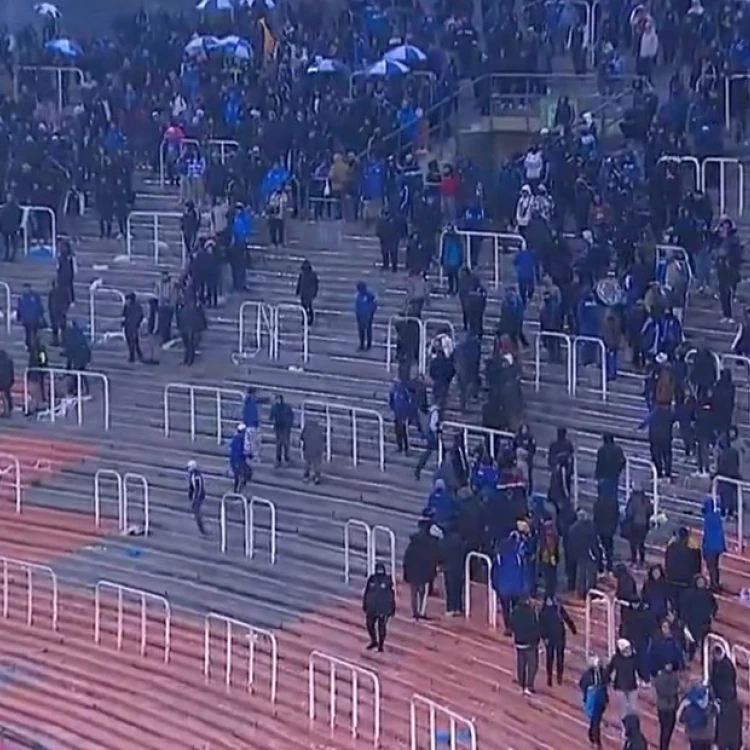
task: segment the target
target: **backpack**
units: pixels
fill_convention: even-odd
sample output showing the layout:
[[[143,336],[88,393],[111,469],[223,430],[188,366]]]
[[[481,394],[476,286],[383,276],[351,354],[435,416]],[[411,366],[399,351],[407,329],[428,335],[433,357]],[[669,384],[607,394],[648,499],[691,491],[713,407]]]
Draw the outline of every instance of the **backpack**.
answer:
[[[682,721],[689,733],[699,731],[706,728],[708,724],[708,710],[692,702],[684,709],[682,716]]]

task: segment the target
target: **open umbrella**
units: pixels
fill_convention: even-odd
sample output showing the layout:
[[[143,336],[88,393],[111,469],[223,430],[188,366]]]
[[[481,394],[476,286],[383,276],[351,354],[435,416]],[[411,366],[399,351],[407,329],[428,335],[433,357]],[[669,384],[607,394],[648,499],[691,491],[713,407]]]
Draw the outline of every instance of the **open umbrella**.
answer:
[[[62,15],[61,11],[53,4],[46,2],[41,2],[33,6],[33,10],[39,15],[57,19],[61,17]]]
[[[212,10],[233,12],[234,8],[232,0],[199,0],[195,8],[200,11]]]
[[[384,59],[371,66],[366,72],[368,76],[389,77],[401,76],[409,72],[409,68],[402,63]]]
[[[241,60],[249,60],[252,56],[252,47],[248,41],[235,35],[231,35],[218,40],[218,47],[224,51],[229,56]]]
[[[426,54],[416,46],[410,45],[401,45],[392,49],[385,53],[384,59],[398,62],[406,64],[424,62],[427,58]]]
[[[45,44],[45,49],[49,50],[65,57],[69,57],[73,58],[82,55],[83,51],[79,44],[67,38],[62,38],[58,39],[52,40]]]
[[[185,55],[189,57],[199,57],[204,55],[210,50],[215,48],[219,45],[219,41],[216,37],[210,36],[202,36],[196,35],[187,43],[184,49]]]
[[[339,61],[333,59],[319,58],[307,68],[307,74],[333,74],[343,72],[347,69],[345,65]]]

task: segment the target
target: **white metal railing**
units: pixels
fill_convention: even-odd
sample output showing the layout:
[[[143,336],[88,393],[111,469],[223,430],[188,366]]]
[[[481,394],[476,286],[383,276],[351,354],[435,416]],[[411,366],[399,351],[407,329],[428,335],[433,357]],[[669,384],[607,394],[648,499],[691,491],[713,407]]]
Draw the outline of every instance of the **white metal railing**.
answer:
[[[579,344],[595,344],[599,347],[601,378],[601,392],[603,401],[607,401],[608,381],[606,347],[603,341],[599,337],[577,335],[573,338],[572,355],[572,368],[570,386],[571,394],[574,398],[577,390],[578,370],[578,352]]]
[[[168,137],[164,137],[160,145],[159,152],[159,181],[160,187],[164,188],[166,177],[166,152],[169,147],[176,144],[178,149],[178,159],[183,157],[187,146],[194,146],[200,149],[200,142],[192,138],[183,138],[176,142]]]
[[[489,443],[489,454],[494,460],[495,456],[495,444],[496,440],[513,440],[516,436],[511,432],[470,424],[451,421],[444,421],[441,425],[442,433],[439,437],[438,442],[438,464],[442,464],[443,459],[444,449],[442,437],[450,430],[454,430],[462,434],[464,447],[468,454],[471,450],[469,443],[469,436],[473,433],[487,439]]]
[[[634,486],[633,475],[639,466],[649,474],[649,480],[651,487],[651,493],[653,498],[652,505],[652,520],[658,519],[660,512],[660,499],[658,474],[655,464],[649,459],[638,456],[625,454],[625,477],[626,498],[629,497]]]
[[[310,655],[308,662],[308,709],[310,722],[316,719],[316,664],[321,662],[328,665],[329,685],[328,699],[329,707],[329,725],[332,731],[336,727],[338,693],[337,688],[337,670],[344,670],[350,679],[351,689],[351,698],[350,703],[351,709],[350,724],[352,737],[357,739],[359,731],[361,681],[367,681],[372,685],[373,703],[373,745],[378,746],[380,737],[381,713],[381,692],[379,678],[375,672],[329,654],[315,650]]]
[[[559,339],[566,348],[566,371],[567,389],[568,395],[573,395],[574,370],[573,357],[574,346],[570,335],[559,332],[540,331],[535,334],[535,356],[534,360],[535,370],[535,389],[538,393],[541,383],[541,371],[542,367],[541,352],[544,338],[553,339]]]
[[[21,466],[19,458],[13,454],[0,451],[0,463],[7,462],[7,465],[0,469],[0,482],[4,481],[7,476],[12,475],[12,482],[14,497],[16,513],[21,513],[22,499],[22,491]]]
[[[218,446],[223,443],[223,433],[222,429],[223,417],[223,397],[239,399],[240,410],[244,401],[245,394],[236,389],[173,382],[165,385],[163,400],[164,422],[164,431],[165,437],[169,437],[171,431],[170,412],[169,406],[170,402],[170,394],[176,391],[184,391],[188,394],[189,406],[190,435],[192,441],[196,440],[196,394],[209,394],[214,396],[216,400],[216,437]]]
[[[64,105],[64,93],[63,76],[68,73],[75,79],[78,86],[82,85],[84,81],[84,74],[82,70],[74,66],[21,65],[14,68],[13,79],[14,95],[17,97],[19,93],[19,73],[23,72],[40,73],[50,73],[54,74],[56,87],[55,88],[58,112],[62,112]]]
[[[122,533],[128,533],[129,527],[130,487],[135,483],[141,488],[143,503],[143,535],[148,536],[150,529],[150,486],[144,475],[128,472],[122,474],[116,470],[106,469],[98,469],[94,476],[94,501],[95,523],[97,529],[101,523],[101,484],[103,479],[110,478],[114,480],[117,492],[118,514],[118,530]]]
[[[213,623],[224,628],[225,655],[224,662],[224,678],[227,689],[231,686],[233,663],[234,630],[240,630],[246,636],[248,644],[248,658],[247,689],[249,693],[253,692],[255,674],[256,648],[256,643],[263,639],[268,641],[270,661],[270,700],[273,705],[276,701],[278,681],[278,642],[275,634],[269,630],[235,619],[211,611],[204,618],[204,657],[203,670],[206,683],[210,681],[211,655],[211,624]]]
[[[396,322],[403,321],[405,324],[416,323],[419,330],[419,343],[418,366],[420,374],[425,374],[426,368],[425,362],[426,342],[425,326],[421,318],[393,315],[389,317],[386,338],[386,356],[385,367],[387,372],[390,372],[392,367],[394,343],[393,342],[393,333]]]
[[[487,569],[487,594],[488,620],[490,628],[495,630],[497,625],[497,595],[492,584],[492,559],[486,554],[474,551],[470,551],[466,556],[464,568],[464,610],[466,619],[470,619],[471,609],[471,561],[474,560],[485,564]]]
[[[24,256],[28,255],[30,247],[30,236],[29,221],[32,213],[42,213],[49,216],[51,237],[49,246],[52,258],[57,256],[56,234],[57,230],[57,220],[54,210],[47,206],[31,205],[23,205],[19,207],[22,209],[21,232],[24,252]]]
[[[659,158],[658,163],[669,162],[678,164],[680,167],[684,164],[690,165],[694,171],[694,186],[690,188],[697,192],[701,190],[703,182],[702,181],[702,175],[700,163],[696,157],[692,156],[664,155]]]
[[[326,459],[329,463],[332,459],[332,411],[342,411],[351,418],[352,435],[351,439],[352,447],[352,462],[355,467],[359,465],[358,429],[357,417],[370,417],[376,420],[378,435],[377,440],[378,444],[379,464],[380,471],[385,471],[385,430],[383,416],[377,410],[358,407],[343,403],[327,402],[315,400],[303,400],[301,410],[301,428],[304,429],[305,417],[312,409],[323,409],[325,414],[326,428]]]
[[[103,410],[104,431],[109,431],[111,425],[110,414],[110,388],[108,376],[103,373],[94,371],[69,370],[61,368],[49,367],[25,368],[24,375],[24,403],[25,411],[29,411],[29,373],[38,373],[47,375],[49,402],[51,408],[38,413],[37,418],[48,417],[53,424],[58,416],[65,417],[70,409],[75,408],[77,415],[77,426],[83,426],[83,402],[88,399],[83,394],[83,378],[98,380],[102,382]],[[56,394],[55,377],[58,375],[65,377],[75,378],[76,384],[76,396],[64,396],[60,403],[56,404]]]
[[[724,353],[720,355],[720,369],[725,369],[731,364],[740,365],[743,367],[746,379],[744,383],[735,381],[738,390],[742,387],[747,394],[748,406],[748,411],[744,412],[750,424],[750,359],[746,356],[730,353]],[[738,426],[741,424],[739,420],[739,414],[742,414],[742,409],[738,407]]]
[[[272,308],[274,317],[272,326],[273,336],[272,359],[279,359],[281,320],[283,311],[301,314],[302,326],[302,359],[303,363],[307,363],[309,359],[309,317],[307,312],[301,305],[281,303]]]
[[[264,498],[253,496],[248,500],[243,494],[228,492],[223,495],[220,502],[220,526],[221,552],[226,555],[228,544],[227,517],[227,504],[231,502],[240,503],[243,509],[243,537],[244,557],[251,559],[255,556],[255,505],[262,505],[269,509],[269,547],[271,564],[275,564],[276,558],[277,540],[276,507],[272,502]]]
[[[180,221],[183,216],[178,212],[133,211],[128,214],[126,225],[126,252],[128,260],[132,261],[133,255],[134,234],[133,219],[148,219],[153,232],[153,261],[155,265],[159,265],[162,248],[160,237],[160,220],[170,219]],[[183,266],[186,262],[187,250],[182,233],[178,225],[177,229],[181,248],[181,259]]]
[[[230,139],[218,139],[214,138],[207,141],[208,148],[210,149],[219,147],[219,157],[221,164],[225,164],[228,154],[228,149],[235,151],[239,149],[240,145],[238,141]]]
[[[4,294],[4,303],[2,308],[0,309],[4,318],[4,324],[8,335],[10,335],[12,326],[12,299],[11,290],[9,284],[3,281],[0,281],[0,290],[2,290]]]
[[[424,696],[414,693],[410,701],[410,750],[418,750],[425,747],[419,736],[424,734],[419,729],[418,715],[419,709],[426,710],[428,716],[429,750],[435,750],[439,746],[446,746],[451,750],[458,750],[459,746],[470,750],[477,750],[477,733],[474,720],[462,716],[451,709]],[[447,730],[438,730],[438,717],[447,722],[448,726]]]
[[[735,73],[735,74],[721,73],[724,80],[724,122],[725,128],[729,133],[731,130],[731,120],[732,108],[731,104],[732,98],[732,89],[731,82],[735,80],[741,80],[750,78],[750,73]]]
[[[446,329],[443,333],[449,336],[455,347],[456,337],[455,327],[450,320],[439,318],[429,317],[422,320],[422,327],[421,331],[422,345],[420,348],[420,374],[427,376],[429,372],[429,365],[431,361],[429,357],[433,345],[437,340],[438,333],[433,339],[428,334],[428,326],[434,326],[440,328]]]
[[[116,297],[119,304],[124,306],[126,301],[125,293],[117,289],[103,286],[95,281],[89,287],[89,334],[92,344],[98,342],[96,324],[96,297],[107,295]],[[124,332],[120,325],[120,329],[115,331],[105,331],[102,335],[102,341],[105,342],[110,339],[119,338],[124,339]]]
[[[743,692],[747,691],[746,695],[750,695],[750,649],[738,644],[732,644],[731,649],[730,658],[737,669],[744,661],[746,672],[746,686]],[[750,717],[746,710],[744,719],[745,725],[743,734],[750,730]]]
[[[657,278],[662,282],[660,270],[662,266],[666,266],[667,259],[666,255],[670,252],[674,253],[684,265],[687,277],[686,300],[689,294],[693,279],[693,273],[690,262],[690,258],[685,248],[679,245],[665,244],[656,244],[656,264]]]
[[[744,499],[743,490],[750,490],[750,482],[735,478],[719,475],[715,475],[712,481],[712,495],[714,502],[719,503],[719,484],[729,485],[734,488],[737,494],[736,500],[737,504],[737,523],[736,528],[738,551],[742,552],[744,548]]]
[[[396,568],[396,539],[395,534],[391,528],[383,525],[376,525],[372,526],[365,522],[357,519],[348,519],[344,525],[344,580],[347,584],[350,580],[351,562],[351,533],[353,529],[360,529],[364,532],[365,544],[366,576],[373,575],[378,558],[378,535],[384,535],[388,543],[388,560],[390,567],[389,572],[395,584]]]
[[[108,590],[117,594],[116,645],[118,651],[122,651],[124,635],[124,599],[126,595],[136,599],[140,605],[140,655],[145,657],[147,646],[147,603],[151,602],[159,606],[164,611],[164,627],[163,638],[164,662],[169,663],[171,651],[171,607],[167,598],[147,591],[100,579],[95,585],[94,620],[94,641],[98,646],[101,642],[102,594]]]
[[[614,606],[611,597],[605,592],[598,589],[591,589],[586,593],[585,606],[584,637],[584,651],[586,659],[589,659],[594,653],[592,649],[592,622],[593,608],[595,604],[603,604],[605,613],[607,658],[614,653],[615,639]]]
[[[703,679],[706,684],[709,682],[711,661],[711,652],[716,646],[720,646],[723,650],[725,655],[734,662],[734,654],[728,640],[722,636],[710,631],[706,636],[703,642],[703,649],[702,653],[703,661]]]
[[[742,216],[744,212],[744,166],[740,160],[736,158],[726,157],[705,157],[701,165],[701,189],[706,192],[708,184],[707,175],[709,165],[717,165],[719,169],[719,179],[718,183],[719,201],[718,209],[720,214],[725,214],[727,207],[727,175],[726,166],[732,166],[737,168],[737,212],[736,216]]]
[[[34,573],[42,574],[50,579],[51,595],[51,623],[53,631],[58,629],[58,603],[59,593],[57,576],[53,569],[48,566],[29,562],[7,557],[0,557],[3,573],[3,618],[9,618],[10,601],[10,588],[11,584],[9,572],[10,568],[19,568],[25,572],[26,578],[26,592],[27,626],[31,627],[33,623],[34,603]]]
[[[238,349],[234,356],[235,364],[238,360],[251,358],[257,355],[263,348],[263,337],[264,333],[268,335],[268,349],[269,359],[273,359],[274,345],[274,317],[273,306],[257,301],[245,301],[240,306],[238,317],[239,336]],[[246,312],[250,310],[255,310],[256,316],[254,329],[255,333],[255,346],[251,349],[245,347],[246,332],[247,328],[246,321]]]

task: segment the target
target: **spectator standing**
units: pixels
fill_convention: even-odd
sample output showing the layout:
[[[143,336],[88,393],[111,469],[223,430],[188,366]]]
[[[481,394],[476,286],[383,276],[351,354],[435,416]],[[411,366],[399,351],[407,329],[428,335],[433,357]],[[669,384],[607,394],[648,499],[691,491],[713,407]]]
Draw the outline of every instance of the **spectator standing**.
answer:
[[[404,554],[403,563],[403,578],[410,588],[410,597],[412,616],[415,621],[422,619],[428,619],[426,615],[428,586],[433,582],[437,572],[438,556],[436,540],[441,533],[439,529],[435,530],[434,535],[432,525],[429,519],[421,519],[416,532],[412,534]]]
[[[539,623],[536,611],[525,593],[514,606],[510,616],[510,629],[512,634],[516,655],[517,681],[524,695],[532,695],[535,691],[534,684],[538,666],[538,649],[540,637]]]
[[[12,389],[15,381],[14,368],[14,364],[12,359],[5,350],[0,349],[0,395],[3,401],[3,408],[1,416],[5,418],[11,418],[14,404],[13,405]]]
[[[676,718],[679,701],[679,678],[671,663],[667,662],[653,680],[654,688],[656,695],[656,703],[659,726],[659,743],[658,750],[669,750],[672,737],[676,723]]]
[[[321,480],[321,469],[325,439],[323,430],[318,420],[313,417],[306,417],[301,436],[305,466],[303,477],[305,481],[311,479],[315,485],[320,484]]]
[[[370,639],[367,647],[368,651],[377,648],[377,652],[383,652],[387,633],[387,620],[395,615],[395,595],[392,578],[387,572],[383,563],[379,562],[375,565],[374,573],[368,577],[363,594],[363,608],[366,618],[366,627]]]
[[[302,264],[300,272],[298,277],[295,294],[300,300],[300,305],[305,311],[307,315],[309,325],[314,325],[315,314],[313,305],[319,290],[319,279],[310,262],[306,259]]]
[[[720,562],[721,556],[726,550],[726,543],[721,510],[713,497],[709,496],[704,501],[702,509],[703,518],[702,551],[709,578],[709,589],[713,592],[720,592]]]
[[[637,714],[638,710],[637,691],[637,661],[635,653],[629,640],[622,638],[617,640],[616,651],[606,668],[607,683],[612,680],[613,690],[620,695],[621,715],[622,719],[631,714]]]
[[[377,309],[377,300],[374,294],[370,291],[365,282],[361,281],[357,283],[357,291],[354,304],[359,340],[359,346],[358,351],[370,351],[372,347],[372,333],[374,316]]]
[[[199,531],[204,536],[208,536],[203,522],[202,513],[202,507],[206,497],[205,485],[203,476],[195,460],[190,460],[187,465],[188,475],[188,498],[195,521]]]
[[[548,688],[552,686],[553,666],[555,672],[557,684],[561,685],[563,681],[566,638],[566,626],[573,635],[577,634],[576,627],[563,605],[553,596],[546,596],[542,607],[539,613],[539,625],[541,638],[545,645],[546,665],[546,675]]]
[[[596,655],[589,658],[587,668],[582,675],[579,681],[579,687],[582,693],[584,709],[588,722],[588,741],[595,748],[602,748],[601,733],[601,723],[609,701],[608,694],[608,687],[609,681],[605,669]]]
[[[270,420],[273,426],[275,439],[276,453],[276,458],[275,465],[277,469],[282,465],[282,461],[288,464],[290,463],[289,451],[291,438],[291,431],[294,425],[294,416],[292,408],[284,400],[283,395],[277,394],[273,405],[270,412]]]

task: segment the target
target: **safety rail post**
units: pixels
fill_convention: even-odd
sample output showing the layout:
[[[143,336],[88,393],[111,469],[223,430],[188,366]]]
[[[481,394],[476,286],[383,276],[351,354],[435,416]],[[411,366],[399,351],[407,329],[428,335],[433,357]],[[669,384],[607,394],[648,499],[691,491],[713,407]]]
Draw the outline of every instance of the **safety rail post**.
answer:
[[[249,653],[248,660],[248,678],[247,687],[248,693],[252,693],[253,689],[255,673],[255,656],[256,642],[264,638],[268,641],[270,649],[270,698],[271,704],[275,704],[277,695],[278,675],[278,643],[276,635],[272,631],[214,612],[209,612],[204,619],[204,663],[203,667],[205,683],[209,683],[210,677],[211,647],[211,623],[214,622],[225,627],[225,684],[228,689],[231,684],[233,653],[233,632],[235,628],[243,630],[247,636]]]
[[[50,216],[50,230],[51,234],[50,243],[50,248],[52,259],[56,258],[57,254],[57,220],[54,210],[47,206],[31,205],[20,205],[22,212],[21,231],[23,243],[24,256],[28,256],[30,243],[28,222],[32,212],[44,213]]]
[[[39,73],[43,72],[55,74],[57,102],[58,112],[62,112],[64,107],[63,86],[63,73],[72,73],[78,80],[78,85],[82,85],[84,78],[84,73],[80,68],[73,66],[22,65],[19,66],[15,66],[13,74],[13,86],[14,96],[17,97],[19,84],[18,77],[18,72],[26,72]]]
[[[659,482],[658,473],[655,464],[649,459],[638,456],[630,455],[625,454],[625,478],[626,500],[629,496],[634,486],[633,477],[633,472],[637,466],[643,467],[649,472],[650,476],[651,492],[653,496],[653,504],[652,521],[658,522],[660,514],[660,503]]]
[[[0,461],[7,461],[8,465],[0,470],[0,481],[8,474],[12,471],[13,477],[13,490],[16,513],[20,514],[22,505],[22,493],[21,464],[19,458],[13,454],[0,451]]]
[[[274,335],[273,331],[274,311],[273,306],[257,301],[243,301],[240,306],[238,317],[239,336],[238,351],[235,356],[237,360],[255,357],[262,350],[262,339],[264,331],[268,334],[269,341],[268,350],[269,359],[273,359],[274,347]],[[254,350],[245,349],[246,322],[245,310],[256,309],[255,346]]]
[[[494,238],[493,258],[494,268],[494,287],[496,290],[500,288],[501,280],[501,265],[500,261],[502,253],[503,246],[508,243],[518,244],[520,250],[525,250],[527,246],[526,240],[522,235],[515,233],[495,233]]]
[[[356,519],[348,519],[344,525],[344,582],[349,584],[351,569],[351,533],[352,529],[360,529],[364,531],[365,537],[365,548],[366,576],[371,575],[374,569],[373,548],[373,531],[369,524],[363,521]],[[395,569],[390,572],[395,580]]]
[[[415,693],[410,700],[410,750],[418,750],[425,745],[419,740],[419,731],[417,717],[419,708],[427,709],[428,715],[428,725],[430,737],[429,744],[430,750],[435,750],[438,744],[438,713],[444,719],[448,719],[448,739],[447,743],[449,750],[457,750],[461,745],[469,750],[477,750],[477,733],[474,720],[464,717],[445,706],[440,704],[425,696]],[[459,727],[463,727],[465,736],[459,740]]]
[[[4,293],[4,304],[2,308],[0,308],[4,317],[4,324],[8,335],[10,335],[12,326],[12,299],[11,290],[9,284],[3,281],[0,281],[0,289],[2,289]]]
[[[183,216],[176,212],[138,211],[131,211],[128,215],[126,222],[126,253],[129,261],[132,261],[133,255],[133,218],[151,219],[153,234],[153,259],[154,265],[159,265],[160,259],[159,219],[175,219],[180,220]],[[180,232],[181,259],[184,266],[187,258],[187,249],[181,231]]]
[[[685,163],[690,164],[694,171],[694,190],[697,192],[702,189],[703,182],[701,165],[696,157],[692,156],[664,155],[659,158],[657,163],[667,162],[676,163],[681,167]]]
[[[246,497],[242,494],[231,492],[226,492],[222,497],[220,503],[220,536],[221,550],[222,554],[227,554],[227,514],[226,507],[228,502],[237,502],[241,503],[243,510],[244,544],[244,556],[247,558],[251,557],[251,542],[250,519],[249,503]]]
[[[308,662],[308,700],[309,718],[312,723],[316,717],[316,705],[315,668],[316,662],[323,662],[328,664],[329,672],[329,725],[332,731],[336,726],[337,706],[337,668],[344,670],[350,676],[351,684],[351,734],[354,739],[358,737],[361,680],[367,680],[372,684],[374,717],[373,728],[373,745],[378,746],[380,737],[381,711],[381,692],[379,678],[375,672],[326,653],[316,650],[310,654]]]
[[[384,525],[375,525],[371,528],[369,558],[368,566],[370,574],[374,573],[376,563],[379,557],[377,553],[379,534],[386,537],[388,548],[388,561],[390,565],[390,573],[395,585],[396,571],[396,537],[394,532],[391,528]]]
[[[123,477],[117,470],[103,468],[97,470],[94,475],[94,505],[95,525],[98,529],[101,524],[101,487],[102,481],[106,478],[110,478],[114,480],[116,488],[118,508],[118,526],[120,531],[123,531],[124,505],[124,492]]]
[[[737,669],[742,662],[744,662],[747,671],[746,688],[750,694],[750,649],[738,644],[731,644],[730,658]],[[749,717],[745,711],[745,731],[750,730],[750,715]]]
[[[169,437],[171,430],[169,406],[169,395],[176,390],[184,390],[188,396],[189,406],[190,436],[192,441],[196,441],[196,394],[209,394],[214,396],[216,400],[216,423],[217,429],[216,433],[217,444],[221,446],[223,442],[222,415],[222,396],[240,398],[240,407],[244,400],[245,394],[238,390],[234,389],[210,386],[196,385],[185,383],[173,382],[165,385],[163,399],[164,433],[165,437]]]
[[[170,138],[164,137],[160,145],[159,152],[159,186],[164,189],[166,174],[166,149],[170,144]],[[182,138],[179,142],[178,146],[179,150],[179,158],[183,157],[186,146],[191,145],[200,148],[200,143],[197,139],[189,138]]]
[[[744,499],[743,490],[750,490],[750,482],[735,478],[719,475],[713,477],[711,490],[714,501],[718,506],[719,502],[719,484],[725,484],[734,487],[737,494],[737,525],[736,528],[738,549],[741,553],[744,549]]]
[[[578,345],[582,343],[596,343],[600,351],[601,363],[601,385],[602,401],[606,401],[608,393],[608,373],[606,353],[606,347],[604,343],[600,338],[589,336],[577,335],[573,337],[572,360],[572,374],[570,383],[571,389],[571,396],[575,397],[577,389],[578,369]]]
[[[727,201],[726,196],[727,190],[726,177],[727,179],[726,169],[727,165],[737,166],[738,180],[737,190],[738,194],[737,217],[742,216],[744,212],[744,166],[739,159],[730,157],[705,157],[701,165],[700,180],[700,186],[704,194],[707,190],[707,174],[709,165],[717,165],[719,169],[719,214],[726,214]]]
[[[750,385],[750,359],[749,357],[732,353],[725,353],[720,356],[720,370],[728,367],[732,363],[736,365],[741,365],[745,371],[746,376],[748,380],[743,384],[746,386]],[[748,392],[748,400],[750,403],[750,392]],[[750,419],[750,414],[747,414],[749,421]]]
[[[37,414],[37,419],[49,413],[51,423],[56,422],[56,397],[55,376],[74,377],[76,381],[77,396],[73,397],[64,397],[62,404],[75,403],[77,414],[77,421],[79,428],[83,423],[83,403],[84,399],[82,385],[84,377],[102,381],[104,431],[109,431],[111,426],[110,413],[110,389],[108,376],[103,373],[94,371],[70,370],[57,367],[29,367],[24,370],[24,403],[25,411],[29,410],[29,373],[42,373],[48,375],[49,400],[50,408]],[[65,416],[68,408],[64,406],[61,410],[61,416]]]
[[[448,421],[442,422],[442,434],[444,435],[449,430],[455,430],[461,432],[463,437],[463,443],[467,453],[470,452],[469,439],[469,433],[476,433],[488,439],[489,441],[489,454],[494,460],[495,456],[495,439],[508,440],[512,440],[516,437],[512,432],[463,423]],[[444,450],[442,440],[438,439],[438,464],[442,463]]]
[[[117,289],[104,286],[93,281],[89,288],[89,334],[92,345],[97,341],[96,330],[96,305],[95,300],[97,295],[109,294],[117,297],[119,303],[124,306],[126,301],[126,297],[124,293]],[[120,330],[121,331],[107,332],[103,333],[103,341],[109,338],[124,338],[124,331]]]
[[[170,659],[171,647],[171,607],[167,598],[148,591],[131,587],[105,580],[100,580],[95,584],[94,635],[94,642],[99,646],[101,641],[101,624],[102,592],[109,590],[117,594],[117,611],[116,636],[117,650],[122,651],[124,632],[124,598],[126,594],[137,599],[140,603],[140,656],[146,656],[147,638],[147,602],[153,602],[163,607],[164,613],[164,633],[163,638],[164,662],[168,663]]]
[[[491,576],[492,570],[492,560],[488,555],[480,552],[470,551],[466,557],[464,567],[464,607],[465,619],[469,620],[471,613],[471,561],[474,559],[485,564],[487,568],[488,620],[490,629],[495,630],[497,626],[497,596],[492,584]]]
[[[128,472],[123,476],[123,500],[122,504],[123,514],[121,520],[121,531],[127,532],[129,527],[129,486],[134,483],[141,487],[143,503],[143,535],[148,537],[150,529],[150,488],[148,482],[144,475]]]
[[[607,648],[607,658],[614,653],[615,639],[614,614],[614,606],[610,595],[605,592],[598,589],[592,588],[587,592],[585,602],[584,643],[584,654],[587,660],[593,655],[591,642],[592,638],[592,611],[594,603],[603,603],[605,610],[605,617]]]
[[[227,147],[236,150],[240,149],[240,145],[238,141],[230,139],[209,139],[207,142],[209,149],[218,146],[219,150],[219,158],[222,165],[225,164],[227,155],[226,151]]]
[[[703,677],[704,683],[708,684],[710,674],[711,652],[716,646],[720,646],[723,650],[725,655],[734,663],[734,654],[729,642],[725,637],[713,632],[708,632],[704,640],[702,652],[703,664]]]
[[[255,551],[255,520],[254,509],[256,504],[267,507],[269,511],[269,545],[270,563],[274,565],[276,561],[277,545],[277,525],[276,521],[277,515],[275,504],[271,501],[261,497],[255,496],[251,496],[249,503],[249,520],[250,534],[249,553],[248,557],[253,559]]]
[[[271,358],[276,360],[279,358],[280,338],[280,330],[281,312],[284,310],[297,313],[301,313],[302,323],[302,361],[306,364],[309,359],[309,317],[307,312],[301,305],[281,303],[271,308],[273,324],[271,329],[272,333],[273,345]]]
[[[33,580],[34,572],[41,573],[49,577],[51,584],[51,619],[52,629],[56,631],[58,627],[58,607],[59,593],[57,575],[51,567],[8,557],[1,557],[3,573],[3,616],[6,620],[9,616],[9,601],[10,583],[9,568],[14,567],[22,569],[26,575],[26,590],[27,626],[31,627],[33,622],[34,588]]]
[[[437,336],[433,339],[429,338],[427,333],[429,324],[447,329],[447,333],[453,342],[457,340],[455,327],[450,320],[438,318],[429,317],[421,320],[421,333],[422,345],[420,348],[420,374],[424,376],[428,375],[428,356],[433,343],[437,340]]]
[[[541,384],[541,351],[544,338],[552,338],[561,339],[566,347],[566,371],[567,389],[568,395],[573,395],[573,346],[570,335],[559,332],[547,331],[540,331],[535,334],[535,357],[534,361],[535,367],[535,391],[539,392]]]
[[[419,344],[418,367],[420,374],[425,374],[426,369],[425,360],[425,349],[426,343],[425,324],[421,319],[411,316],[391,315],[388,320],[388,324],[386,338],[386,358],[385,367],[386,371],[390,373],[392,365],[393,357],[392,351],[394,347],[393,338],[393,331],[397,321],[404,321],[405,323],[416,322],[419,329]]]

